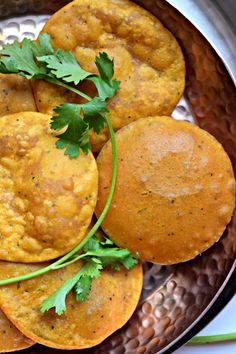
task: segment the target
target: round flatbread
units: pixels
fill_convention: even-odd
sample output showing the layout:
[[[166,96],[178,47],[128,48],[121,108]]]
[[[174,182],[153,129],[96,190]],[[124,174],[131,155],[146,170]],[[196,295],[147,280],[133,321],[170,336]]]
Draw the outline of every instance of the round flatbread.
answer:
[[[0,309],[0,353],[4,353],[11,352],[24,349],[31,347],[34,343],[33,341],[25,337],[10,321]]]
[[[127,247],[133,252],[138,251],[141,259],[162,264],[170,264],[189,260],[204,251],[219,239],[230,220],[235,206],[235,181],[230,159],[218,141],[207,132],[190,123],[177,121],[167,117],[153,117],[139,120],[121,129],[116,135],[118,154],[118,177],[115,191],[111,206],[102,226],[106,234],[120,247]],[[96,216],[100,215],[106,200],[111,179],[111,145],[109,141],[103,148],[97,159],[99,174],[99,189]]]
[[[51,272],[36,278],[7,286],[0,287],[0,304],[3,310],[19,330],[33,340],[50,347],[62,349],[81,349],[91,347],[98,344],[126,323],[134,311],[138,302],[142,287],[142,268],[140,264],[130,271],[123,269],[119,271],[111,270],[105,270],[101,272],[101,276],[93,281],[91,291],[85,302],[77,302],[71,292],[66,299],[67,310],[62,316],[56,315],[53,309],[43,315],[40,311],[39,308],[43,300],[49,296],[65,282],[70,277],[80,269],[80,264],[76,263],[65,268]],[[13,263],[0,262],[0,270],[1,278],[11,277],[40,269],[40,265],[29,265]]]
[[[43,30],[51,35],[53,47],[72,51],[83,68],[96,74],[95,57],[100,52],[106,52],[115,61],[115,78],[121,81],[120,90],[114,98],[109,101],[109,109],[113,128],[117,130],[133,121],[146,116],[168,115],[172,112],[183,92],[185,81],[185,65],[181,50],[173,35],[162,25],[158,19],[142,8],[127,0],[75,0],[54,14],[47,22]],[[67,93],[64,89],[53,86],[43,81],[35,81],[33,84],[37,107],[41,112],[51,114],[54,107],[62,102],[80,102],[80,98],[72,93]],[[91,133],[91,141],[94,151],[98,151],[108,139],[108,131],[106,127],[99,135]],[[91,95],[95,94],[92,84],[83,85],[83,90]]]
[[[11,75],[7,74],[0,74],[0,117],[9,114],[16,113],[24,111],[37,111],[31,86],[29,80],[26,79],[18,75],[12,74]]]
[[[52,259],[66,253],[82,240],[90,223],[94,210],[97,198],[97,190],[98,178],[96,162],[91,152],[87,156],[81,151],[79,157],[75,159],[71,159],[55,146],[56,139],[50,131],[50,116],[39,113],[29,112],[24,112],[0,118],[0,242],[0,259],[4,260],[24,262],[39,262]]]

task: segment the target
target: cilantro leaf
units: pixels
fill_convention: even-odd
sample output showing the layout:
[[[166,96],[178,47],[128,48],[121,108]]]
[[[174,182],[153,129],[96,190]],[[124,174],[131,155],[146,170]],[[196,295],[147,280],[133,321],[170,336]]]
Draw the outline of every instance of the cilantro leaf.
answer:
[[[92,283],[92,278],[88,276],[82,276],[78,282],[75,285],[73,289],[73,293],[77,301],[82,301],[82,302],[86,301],[88,295],[91,289]]]
[[[98,134],[103,127],[105,120],[103,116],[100,113],[108,112],[107,103],[100,98],[96,97],[84,104],[64,104],[55,108],[54,111],[57,114],[53,116],[51,120],[51,128],[58,131],[62,129],[67,126],[66,131],[58,136],[59,139],[56,143],[57,148],[61,149],[66,148],[65,155],[69,155],[71,158],[78,157],[80,148],[82,149],[85,154],[87,154],[90,148],[89,137],[89,129],[93,129]]]
[[[54,54],[54,50],[51,44],[50,37],[50,35],[46,33],[42,33],[44,34],[40,34],[38,38],[39,42],[38,43],[33,41],[31,42],[31,46],[33,54],[36,56],[34,57],[40,57]]]
[[[108,98],[113,98],[119,89],[120,83],[120,81],[114,80],[109,81],[105,81],[99,77],[95,75],[88,77],[87,79],[93,82],[95,85],[98,91],[99,97],[100,97],[104,100]]]
[[[17,73],[26,78],[31,79],[32,77],[39,78],[46,78],[50,76],[50,72],[47,72],[47,69],[44,63],[38,63],[37,56],[49,55],[54,53],[50,40],[50,36],[46,33],[39,36],[39,41],[38,43],[34,41],[24,38],[21,46],[16,40],[11,44],[5,44],[0,52],[0,72],[7,73]]]
[[[119,89],[120,85],[120,81],[116,80],[111,80],[114,74],[114,60],[111,60],[105,52],[102,53],[99,53],[99,56],[96,57],[95,62],[96,65],[100,75],[100,77],[96,75],[92,75],[89,77],[87,79],[93,82],[95,85],[98,91],[99,96],[104,100],[108,98],[113,98]]]
[[[88,295],[91,289],[92,282],[93,278],[98,278],[100,275],[100,271],[103,267],[102,264],[99,259],[95,258],[90,258],[84,266],[83,268],[83,272],[84,274],[80,279],[75,285],[73,289],[73,293],[77,301],[86,301]]]
[[[17,67],[15,66],[14,62],[11,58],[6,56],[2,56],[1,58],[0,56],[0,72],[3,73],[18,73],[19,71]]]
[[[89,239],[85,245],[83,251],[84,249],[85,254],[91,251],[96,251],[101,248],[101,243],[96,235],[93,236]]]
[[[50,69],[50,73],[54,76],[59,79],[63,79],[63,81],[68,82],[72,82],[76,85],[81,81],[88,77],[92,73],[86,72],[88,71],[83,70],[71,52],[58,49],[56,53],[52,55],[49,55],[37,57],[38,61],[46,63],[47,68]]]
[[[107,107],[107,103],[102,99],[99,97],[95,97],[88,102],[80,106],[83,108],[84,114],[86,116],[92,116],[97,113],[99,112],[102,113],[107,113],[108,111]]]
[[[66,297],[73,288],[73,292],[78,300],[79,301],[85,301],[89,292],[91,287],[91,283],[93,278],[98,278],[100,275],[100,271],[102,268],[102,264],[97,259],[91,258],[88,262],[87,261],[78,272],[70,278],[56,291],[49,297],[45,300],[43,302],[40,307],[40,311],[43,313],[55,307],[55,311],[58,315],[62,315],[66,310]]]
[[[3,45],[3,49],[0,52],[1,56],[0,61],[5,67],[8,72],[15,72],[13,73],[19,72],[20,75],[30,79],[34,76],[39,76],[45,74],[44,68],[37,65],[34,58],[31,45],[32,41],[25,38],[22,42],[21,46],[16,40],[11,44],[7,44]]]
[[[105,236],[105,241],[101,242],[100,240],[100,244],[106,246],[113,246],[114,245],[113,241],[106,237]]]
[[[116,247],[110,239],[106,238],[104,242],[100,241],[96,236],[93,236],[86,244],[84,248],[85,255],[99,258],[101,262],[104,267],[109,266],[117,270],[119,270],[122,265],[126,268],[129,269],[133,268],[138,262],[137,258],[133,258],[129,250],[121,248]]]
[[[78,157],[80,149],[86,154],[90,148],[89,139],[89,126],[87,122],[82,119],[81,114],[81,105],[71,104],[64,104],[59,106],[54,110],[57,115],[53,116],[51,120],[51,128],[55,130],[60,130],[67,125],[66,131],[58,136],[59,140],[56,143],[57,148],[61,149],[66,148],[64,155],[68,155],[72,158]]]
[[[89,127],[89,129],[93,129],[93,131],[97,134],[101,133],[100,132],[104,127],[105,122],[106,122],[104,117],[99,113],[94,113],[94,114],[90,116],[91,115],[84,115],[84,121],[86,121],[88,123]]]
[[[126,268],[128,269],[132,268],[138,263],[137,259],[133,258],[128,249],[123,249],[115,247],[113,248],[107,248],[103,247],[95,251],[89,251],[87,252],[88,256],[94,256],[98,257],[101,261],[104,267],[109,266],[117,270],[119,270],[122,265]]]
[[[99,134],[102,128],[103,129],[104,128],[105,120],[105,118],[99,113],[107,113],[108,111],[107,107],[107,103],[99,97],[95,97],[90,101],[82,106],[82,107],[84,114],[84,120],[88,123],[89,127],[89,129],[93,129],[95,133]]]
[[[80,271],[66,281],[61,287],[45,300],[43,302],[40,307],[40,311],[43,313],[55,307],[55,312],[59,315],[64,314],[62,313],[66,311],[66,302],[65,302],[67,294],[71,291],[77,282],[78,282],[82,275],[82,268]]]
[[[83,267],[83,275],[89,276],[93,278],[98,278],[100,275],[100,269],[101,271],[103,267],[101,261],[98,259],[94,257],[93,257],[86,259],[86,262],[84,266]]]
[[[89,141],[89,128],[87,124],[80,118],[79,119],[73,120],[72,121],[69,125],[65,133],[64,133],[57,137],[59,138],[57,142],[56,143],[57,148],[62,149],[66,148],[65,152],[64,153],[65,155],[69,155],[71,158],[75,158],[79,156],[79,154],[80,148],[87,156],[89,149],[90,151],[91,147]]]
[[[78,105],[72,104],[65,104],[58,106],[53,110],[56,114],[51,118],[51,122],[50,125],[53,130],[58,130],[58,131],[67,126],[70,122],[71,116],[75,114],[80,114],[80,108]]]
[[[104,53],[99,53],[99,56],[96,57],[95,62],[101,77],[104,81],[110,81],[114,74],[114,59],[112,60],[108,57],[107,53],[103,52]]]
[[[109,238],[105,237],[104,236],[105,241],[100,241],[98,237],[95,235],[88,240],[84,247],[84,252],[86,253],[91,251],[95,251],[102,248],[106,247],[110,247],[114,246],[114,243]]]

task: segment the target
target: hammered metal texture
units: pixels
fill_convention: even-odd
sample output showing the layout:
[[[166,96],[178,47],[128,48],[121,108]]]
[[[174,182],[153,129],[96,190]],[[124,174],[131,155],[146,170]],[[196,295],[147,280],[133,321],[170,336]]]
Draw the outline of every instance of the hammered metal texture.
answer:
[[[193,261],[175,266],[161,267],[157,265],[144,264],[145,274],[144,287],[141,300],[137,309],[128,323],[100,345],[89,350],[77,351],[70,351],[71,354],[79,353],[96,354],[146,354],[163,353],[172,343],[180,338],[203,314],[223,288],[223,284],[234,264],[236,253],[236,214],[231,223],[218,243]],[[214,51],[203,36],[177,11],[164,1],[160,0],[136,0],[140,5],[146,8],[160,19],[172,32],[178,40],[184,52],[187,68],[187,81],[185,97],[179,104],[172,116],[176,119],[184,119],[194,121],[215,136],[223,145],[229,154],[236,172],[236,99],[235,88],[226,70]],[[0,17],[33,12],[48,14],[54,11],[68,1],[20,0],[2,0],[0,6]],[[26,350],[23,354],[58,354],[67,352],[54,350],[36,345],[31,349]],[[32,34],[37,33],[37,24],[40,18],[26,15],[36,23]],[[4,31],[0,32],[1,40],[11,40]],[[9,35],[21,35],[21,27],[15,33]]]
[[[21,16],[17,18],[13,19],[11,18],[0,21],[0,47],[5,43],[11,43],[15,40],[21,41],[24,39],[22,38],[36,39],[38,35],[49,16],[47,15],[40,15],[36,17],[32,17],[32,16]]]

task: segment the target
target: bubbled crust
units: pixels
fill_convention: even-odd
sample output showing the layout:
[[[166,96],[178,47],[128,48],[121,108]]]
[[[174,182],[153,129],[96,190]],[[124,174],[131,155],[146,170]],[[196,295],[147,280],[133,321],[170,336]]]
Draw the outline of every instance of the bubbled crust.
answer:
[[[67,5],[52,16],[46,24],[43,30],[51,35],[53,47],[72,51],[83,68],[96,74],[95,57],[99,52],[106,51],[115,61],[115,78],[121,81],[120,90],[114,98],[109,101],[109,109],[113,128],[117,130],[133,121],[146,116],[163,115],[169,115],[177,103],[184,89],[185,75],[185,66],[181,49],[172,34],[153,16],[145,10],[131,2],[124,0],[76,0]],[[38,109],[42,112],[51,114],[55,105],[67,101],[71,102],[80,100],[77,96],[71,93],[65,93],[64,89],[55,87],[43,81],[35,81],[33,85]],[[99,135],[91,133],[91,142],[94,150],[98,151],[108,138],[108,130],[104,129]],[[92,95],[96,94],[89,84],[83,86],[83,90]]]
[[[128,248],[133,252],[139,251],[141,259],[164,264],[170,264],[189,260],[204,251],[220,238],[233,213],[235,202],[235,181],[230,160],[223,148],[216,139],[205,131],[190,123],[177,121],[167,117],[154,117],[139,120],[121,129],[116,135],[118,154],[118,176],[115,192],[110,209],[102,225],[103,229],[118,246]],[[109,141],[103,148],[97,159],[99,174],[99,189],[96,216],[100,215],[106,200],[111,179],[111,145]]]
[[[0,121],[0,233],[1,237],[0,250],[0,259],[4,260],[26,262],[39,262],[55,258],[67,252],[82,240],[90,223],[97,199],[97,189],[98,179],[96,162],[92,154],[85,155],[81,152],[79,158],[71,159],[60,150],[55,147],[56,140],[50,131],[50,117],[41,113],[25,112],[2,117]]]
[[[7,114],[15,113],[25,111],[37,111],[31,86],[29,80],[26,79],[18,75],[12,74],[11,75],[7,74],[0,74],[0,116],[3,116]]]
[[[19,330],[30,338],[39,343],[50,347],[62,349],[81,349],[93,346],[98,344],[126,323],[134,311],[138,302],[142,287],[142,269],[141,264],[129,271],[122,269],[121,271],[103,270],[100,277],[92,282],[92,288],[87,300],[84,302],[77,302],[71,293],[67,296],[67,310],[63,315],[59,316],[52,310],[44,314],[40,312],[39,307],[43,300],[49,296],[69,278],[81,268],[78,262],[65,268],[48,273],[36,278],[20,283],[20,285],[14,284],[8,286],[0,287],[0,304],[3,310]],[[10,277],[19,275],[34,271],[41,267],[38,265],[30,265],[0,262],[0,278]]]
[[[15,327],[1,310],[0,311],[0,353],[13,352],[13,351],[25,349],[31,347],[34,343],[33,341],[27,338]]]

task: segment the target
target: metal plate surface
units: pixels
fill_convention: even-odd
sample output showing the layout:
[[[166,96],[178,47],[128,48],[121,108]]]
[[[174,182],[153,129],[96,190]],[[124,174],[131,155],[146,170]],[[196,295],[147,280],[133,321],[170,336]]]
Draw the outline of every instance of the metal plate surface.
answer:
[[[207,312],[218,298],[224,289],[229,278],[236,266],[236,214],[220,241],[209,250],[192,261],[174,266],[162,267],[158,265],[144,264],[145,274],[144,287],[140,303],[135,313],[127,324],[100,345],[89,350],[83,350],[82,353],[99,354],[140,354],[144,353],[149,354],[170,352],[172,347],[189,333],[196,324]],[[182,48],[185,56],[187,68],[187,81],[185,93],[172,115],[176,119],[184,119],[194,122],[212,134],[221,142],[231,158],[236,172],[236,99],[235,88],[226,68],[210,44],[194,26],[179,12],[166,2],[162,0],[137,0],[136,2],[157,16],[176,37]],[[23,37],[36,38],[48,16],[69,1],[23,0],[2,0],[0,6],[0,44],[17,39],[22,40]],[[63,352],[37,346],[23,352],[29,354],[46,353],[50,354]],[[73,354],[82,352],[73,351]]]

